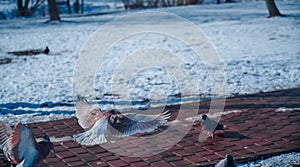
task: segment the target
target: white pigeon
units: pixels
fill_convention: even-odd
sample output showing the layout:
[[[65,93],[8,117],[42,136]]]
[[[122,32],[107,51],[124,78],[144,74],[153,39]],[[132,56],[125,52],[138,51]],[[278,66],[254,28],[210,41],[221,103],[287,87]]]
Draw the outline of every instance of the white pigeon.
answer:
[[[117,110],[113,109],[106,112],[101,112],[100,108],[90,105],[85,98],[78,98],[76,102],[76,117],[78,118],[78,122],[81,127],[87,131],[73,136],[75,141],[83,145],[95,145],[104,143],[108,142],[106,136],[109,135],[120,137],[128,136],[139,133],[143,133],[150,132],[154,131],[157,127],[166,125],[167,121],[170,117],[169,111],[166,111],[161,114],[154,115],[150,115],[131,113],[122,113]]]
[[[50,151],[54,147],[50,140],[48,136],[44,136],[43,140],[37,143],[30,129],[23,124],[19,123],[12,129],[8,124],[4,122],[0,122],[0,149],[3,149],[4,154],[11,163],[17,165],[17,167],[38,167],[40,164],[46,157]]]

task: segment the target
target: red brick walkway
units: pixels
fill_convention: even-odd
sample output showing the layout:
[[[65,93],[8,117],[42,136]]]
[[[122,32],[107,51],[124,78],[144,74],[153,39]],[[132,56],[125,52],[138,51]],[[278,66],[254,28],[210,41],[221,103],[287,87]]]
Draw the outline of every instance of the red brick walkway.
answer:
[[[292,89],[230,98],[226,99],[225,111],[237,110],[241,110],[241,112],[223,115],[220,122],[226,126],[225,132],[223,136],[217,136],[213,139],[202,142],[197,141],[202,127],[197,120],[186,136],[178,143],[166,151],[154,156],[138,158],[128,157],[116,154],[107,150],[100,146],[82,146],[72,141],[59,142],[55,143],[55,153],[50,153],[47,157],[42,166],[145,166],[208,166],[214,164],[229,153],[239,162],[244,162],[283,153],[295,151],[300,151],[300,88]],[[78,124],[76,118],[62,120],[28,124],[33,131],[34,135],[39,136],[46,134],[50,136],[59,137],[70,136],[76,133],[84,132]],[[199,109],[199,114],[208,112],[210,101],[200,102]],[[139,151],[138,140],[128,144],[128,149]],[[173,118],[177,115],[179,106],[168,106],[167,108],[172,112]],[[295,110],[285,111],[274,111],[280,107],[293,108]],[[7,162],[2,156],[0,162],[0,166],[7,166]],[[158,143],[162,145],[165,139],[157,139]],[[137,143],[134,148],[129,146]]]

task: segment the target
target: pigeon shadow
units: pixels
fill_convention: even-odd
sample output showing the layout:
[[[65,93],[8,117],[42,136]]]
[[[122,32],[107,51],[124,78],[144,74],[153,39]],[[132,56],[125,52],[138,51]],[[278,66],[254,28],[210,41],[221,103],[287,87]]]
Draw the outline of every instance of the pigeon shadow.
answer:
[[[247,139],[251,139],[251,138],[242,134],[238,132],[229,131],[225,131],[223,135],[222,134],[222,138],[232,138]]]

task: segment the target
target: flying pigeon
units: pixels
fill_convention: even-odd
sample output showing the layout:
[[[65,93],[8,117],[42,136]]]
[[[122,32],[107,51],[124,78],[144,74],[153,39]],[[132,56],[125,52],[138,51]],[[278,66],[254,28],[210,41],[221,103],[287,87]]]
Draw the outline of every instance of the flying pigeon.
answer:
[[[216,167],[237,167],[237,166],[233,158],[230,154],[226,154],[225,158],[219,161],[215,166]]]
[[[150,115],[131,113],[122,113],[117,110],[113,109],[106,112],[101,112],[100,108],[90,105],[85,98],[78,98],[76,102],[76,117],[78,118],[78,122],[81,127],[87,131],[73,136],[75,141],[83,145],[95,145],[105,143],[107,142],[106,136],[110,135],[118,137],[130,136],[139,133],[143,133],[150,132],[154,131],[157,127],[166,125],[168,117],[170,119],[170,114],[168,110],[160,114],[154,115]]]
[[[4,122],[0,122],[0,149],[3,149],[4,154],[11,163],[17,165],[17,167],[38,167],[43,160],[45,159],[48,154],[54,147],[50,140],[48,136],[44,136],[42,141],[37,143],[30,129],[23,124],[19,123],[12,129],[8,124]]]
[[[202,114],[201,119],[201,125],[204,129],[205,130],[209,133],[208,134],[209,137],[213,137],[214,136],[214,132],[217,130],[224,130],[224,125],[216,122],[216,121],[213,120],[209,118],[206,114]]]

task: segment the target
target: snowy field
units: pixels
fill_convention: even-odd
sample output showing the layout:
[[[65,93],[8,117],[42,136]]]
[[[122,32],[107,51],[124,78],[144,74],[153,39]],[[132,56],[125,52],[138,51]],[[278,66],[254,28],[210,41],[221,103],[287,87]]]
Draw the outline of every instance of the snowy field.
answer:
[[[0,59],[11,58],[12,63],[0,65],[0,76],[1,80],[0,89],[0,119],[14,123],[19,121],[26,122],[43,121],[71,117],[74,113],[73,102],[73,79],[76,59],[81,49],[90,37],[98,28],[111,21],[139,10],[103,15],[98,15],[86,17],[78,17],[74,15],[62,14],[62,22],[45,23],[49,17],[18,18],[5,20],[0,20]],[[299,47],[300,39],[300,2],[296,1],[278,1],[277,6],[286,17],[267,18],[268,14],[264,1],[235,3],[217,5],[209,2],[194,6],[176,7],[153,9],[147,9],[146,11],[170,12],[186,19],[198,26],[206,35],[218,53],[224,71],[226,96],[230,96],[298,87],[300,86],[300,51]],[[185,46],[181,43],[163,34],[145,34],[130,37],[116,44],[107,54],[104,65],[95,78],[94,89],[96,93],[94,99],[98,99],[101,107],[106,108],[113,105],[113,100],[119,100],[119,108],[145,108],[161,104],[178,102],[177,95],[182,95],[185,101],[192,101],[196,95],[204,98],[218,95],[212,94],[211,85],[203,64],[188,56],[193,54],[191,49],[196,43]],[[171,63],[172,69],[183,70],[189,70],[189,75],[197,80],[198,89],[191,89],[183,95],[176,81],[183,83],[183,87],[189,87],[190,81],[183,77],[174,79],[159,69],[148,69],[135,74],[127,84],[130,96],[129,98],[119,95],[115,95],[110,90],[115,62],[123,56],[127,56],[133,53],[138,48],[167,48],[171,52],[182,55],[187,63],[181,67]],[[14,56],[6,52],[45,48],[47,45],[50,49],[50,53],[33,56]],[[158,21],[173,22],[167,18]],[[137,21],[133,20],[129,23],[134,25]],[[129,102],[133,100],[134,106]],[[128,24],[124,21],[124,26]]]

